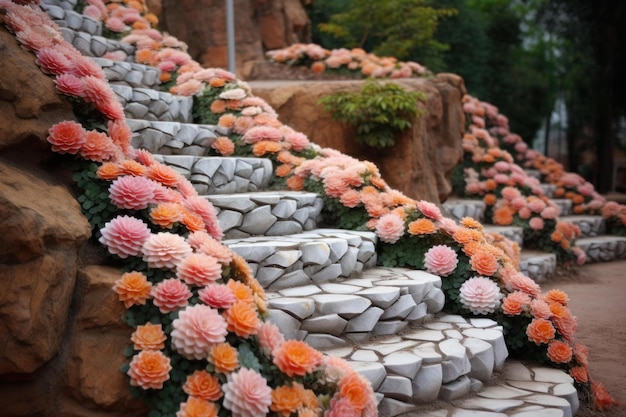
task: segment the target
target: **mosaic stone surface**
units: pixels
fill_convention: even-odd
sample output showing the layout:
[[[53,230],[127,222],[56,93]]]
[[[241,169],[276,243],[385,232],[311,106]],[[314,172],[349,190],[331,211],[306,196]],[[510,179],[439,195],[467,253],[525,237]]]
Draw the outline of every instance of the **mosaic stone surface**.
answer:
[[[107,80],[112,84],[117,84],[126,85],[132,87],[158,89],[160,84],[160,77],[161,73],[160,69],[136,63],[121,61],[115,61],[103,58],[93,58],[104,70]]]
[[[193,97],[178,96],[168,93],[146,88],[134,88],[124,85],[111,84],[112,89],[123,106],[127,118],[132,119],[142,119],[152,121],[172,121],[186,123],[192,122],[192,113]]]

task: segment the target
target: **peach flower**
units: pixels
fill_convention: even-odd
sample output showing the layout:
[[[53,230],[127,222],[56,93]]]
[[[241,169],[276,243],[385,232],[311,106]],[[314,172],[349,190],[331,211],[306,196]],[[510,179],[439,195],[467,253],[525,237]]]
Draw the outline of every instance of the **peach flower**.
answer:
[[[170,278],[160,282],[153,287],[152,294],[154,305],[157,306],[162,314],[166,314],[188,305],[188,301],[192,294],[188,286],[180,280],[175,278]]]
[[[569,297],[568,296],[564,291],[556,289],[552,289],[547,292],[544,296],[544,300],[549,303],[555,302],[560,304],[566,307],[569,301]]]
[[[537,299],[533,299],[531,302],[531,312],[532,316],[536,318],[549,319],[552,315],[549,305],[545,301]]]
[[[224,156],[229,156],[233,154],[235,150],[235,145],[232,140],[227,137],[221,136],[216,139],[211,145],[211,148],[215,150],[220,154]]]
[[[323,359],[323,355],[318,351],[301,341],[293,340],[287,340],[275,349],[273,361],[281,371],[290,377],[297,376],[303,376],[313,371],[316,367],[320,365]]]
[[[133,386],[138,386],[144,389],[163,389],[163,383],[169,379],[169,373],[172,368],[170,364],[170,359],[164,355],[161,351],[143,350],[134,356],[130,363],[130,367],[127,373],[130,377],[130,384]]]
[[[82,80],[78,77],[72,74],[61,74],[56,77],[54,81],[57,91],[61,94],[66,95],[72,97],[82,97],[84,94],[84,84]]]
[[[502,309],[504,314],[511,316],[520,315],[531,302],[530,296],[526,293],[519,291],[515,291],[508,294],[504,299],[502,303]]]
[[[169,187],[176,187],[180,180],[180,175],[175,170],[170,167],[160,163],[154,162],[147,168],[146,176],[150,179]]]
[[[183,202],[184,206],[190,211],[199,215],[205,223],[207,232],[215,239],[221,240],[223,236],[223,232],[220,227],[217,218],[217,214],[215,209],[209,201],[202,197],[196,195],[194,196],[188,196]]]
[[[536,318],[531,321],[531,323],[527,326],[526,333],[530,341],[534,342],[535,344],[539,345],[547,343],[555,337],[556,331],[554,327],[551,322],[545,319]]]
[[[442,276],[448,276],[455,270],[458,264],[458,258],[456,253],[453,249],[446,245],[437,245],[430,248],[425,254],[424,265],[427,271],[434,274]]]
[[[197,370],[192,374],[187,376],[186,382],[183,386],[183,391],[190,396],[209,401],[216,401],[222,397],[222,393],[219,380],[214,376],[203,370]]]
[[[376,234],[383,242],[390,243],[396,243],[404,233],[404,221],[401,217],[394,213],[388,213],[379,218],[375,230]]]
[[[146,276],[139,272],[134,271],[132,272],[124,273],[114,284],[113,289],[118,295],[120,300],[124,303],[125,307],[129,308],[133,305],[145,305],[147,299],[151,297],[152,284],[148,281]]]
[[[365,378],[356,372],[351,372],[340,381],[338,385],[340,394],[342,398],[347,398],[350,402],[354,409],[360,412],[365,408],[371,396],[373,396],[372,388]]]
[[[497,271],[498,267],[498,260],[493,254],[486,250],[480,250],[471,256],[470,260],[471,268],[475,271],[484,276],[492,276]]]
[[[160,226],[163,228],[172,229],[175,223],[182,221],[183,216],[182,209],[181,205],[174,203],[160,203],[155,207],[150,210],[150,219],[153,224]]]
[[[215,403],[199,398],[192,396],[190,396],[187,401],[180,404],[180,410],[176,413],[176,417],[217,417],[218,413],[218,410]]]
[[[437,228],[435,224],[429,219],[425,218],[421,218],[411,222],[408,226],[408,230],[410,234],[415,235],[431,234],[436,232]]]
[[[205,286],[214,282],[221,277],[222,270],[222,266],[218,263],[216,259],[208,255],[197,253],[193,253],[182,260],[177,268],[177,273],[178,277],[190,285]]]
[[[136,161],[127,159],[121,162],[120,166],[124,172],[126,174],[137,177],[142,177],[147,171],[146,167],[140,163]]]
[[[261,324],[258,329],[257,334],[259,341],[259,345],[264,352],[268,356],[282,344],[285,340],[285,339],[279,328],[274,324],[268,321]]]
[[[152,234],[144,243],[142,247],[143,259],[152,268],[174,269],[180,262],[192,252],[192,249],[182,236],[177,235],[165,232],[161,232],[156,234]]]
[[[301,384],[294,383],[293,385],[284,385],[276,387],[272,392],[272,403],[270,407],[271,410],[283,416],[289,416],[297,411],[297,409],[301,407],[301,399],[303,388]]]
[[[228,374],[228,382],[221,387],[225,393],[223,403],[224,408],[231,411],[233,417],[262,417],[266,415],[272,402],[272,390],[268,385],[266,379],[252,369],[242,368],[236,373]]]
[[[581,383],[585,383],[589,381],[589,376],[588,369],[584,366],[578,366],[570,368],[569,373],[576,382]]]
[[[256,334],[258,328],[260,323],[260,320],[256,311],[249,302],[239,300],[232,304],[224,313],[224,317],[228,325],[228,331],[233,332],[239,336],[246,338],[253,334]]]
[[[568,363],[572,358],[573,353],[571,347],[566,343],[556,340],[551,340],[548,345],[547,351],[547,355],[550,360],[555,363]]]
[[[55,75],[59,75],[69,73],[72,65],[71,63],[62,52],[53,47],[45,47],[36,52],[36,63],[44,73]]]
[[[248,285],[236,280],[232,279],[227,282],[226,286],[233,292],[238,301],[242,301],[249,304],[254,304],[254,299],[252,289]]]
[[[117,148],[111,139],[106,134],[96,131],[87,131],[85,135],[86,139],[80,150],[81,156],[85,159],[101,162],[111,159],[115,155]]]
[[[233,292],[226,285],[216,284],[209,284],[198,292],[200,300],[211,307],[225,309],[229,308],[237,299]]]
[[[229,373],[235,370],[239,366],[238,355],[238,351],[228,343],[223,343],[212,346],[208,359],[215,367],[215,371],[221,373]]]
[[[82,147],[86,140],[86,131],[81,125],[73,121],[62,121],[52,126],[48,131],[49,136],[48,136],[47,141],[52,144],[52,151],[62,154],[68,153],[71,154],[76,154]]]
[[[538,217],[534,217],[530,219],[529,223],[529,227],[533,230],[542,230],[544,227],[544,222],[542,218]]]
[[[334,396],[331,400],[330,409],[324,413],[324,417],[360,417],[361,413],[356,410],[348,398]]]
[[[173,329],[171,333],[172,347],[184,357],[188,359],[195,359],[199,360],[207,358],[213,345],[224,342],[227,334],[226,323],[218,311],[207,306],[201,304],[189,307],[180,311],[178,318],[173,321],[172,326]]]
[[[129,256],[137,256],[141,254],[141,249],[144,243],[151,235],[150,230],[144,222],[134,217],[128,216],[119,216],[104,224],[106,225],[100,230],[101,234],[99,242],[108,248],[109,252],[118,256],[123,259]]]
[[[135,350],[162,350],[165,346],[164,342],[168,338],[163,331],[161,324],[153,324],[149,322],[144,325],[139,325],[131,336],[131,341],[133,342]]]

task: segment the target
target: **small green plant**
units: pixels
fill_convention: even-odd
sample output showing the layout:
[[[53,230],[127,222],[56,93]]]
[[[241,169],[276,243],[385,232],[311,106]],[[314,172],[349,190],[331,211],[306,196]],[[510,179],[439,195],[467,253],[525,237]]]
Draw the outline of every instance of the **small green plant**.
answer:
[[[426,113],[417,104],[425,101],[426,95],[422,92],[410,92],[393,83],[380,83],[369,79],[358,93],[341,92],[323,97],[318,102],[324,109],[332,114],[334,120],[338,120],[356,127],[357,134],[355,139],[360,143],[376,148],[392,147],[395,143],[395,134],[411,127],[414,119]]]

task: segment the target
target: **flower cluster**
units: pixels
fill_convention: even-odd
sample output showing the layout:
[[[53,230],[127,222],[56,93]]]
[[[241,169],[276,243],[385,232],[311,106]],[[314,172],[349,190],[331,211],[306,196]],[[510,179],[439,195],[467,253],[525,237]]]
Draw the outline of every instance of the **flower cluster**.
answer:
[[[269,51],[265,54],[272,61],[292,65],[307,65],[313,73],[321,73],[325,71],[331,71],[346,70],[356,76],[379,78],[405,78],[428,75],[429,71],[421,65],[415,62],[401,62],[393,57],[380,57],[366,52],[362,49],[356,48],[350,50],[343,48],[328,50],[316,44],[294,44],[285,48]]]

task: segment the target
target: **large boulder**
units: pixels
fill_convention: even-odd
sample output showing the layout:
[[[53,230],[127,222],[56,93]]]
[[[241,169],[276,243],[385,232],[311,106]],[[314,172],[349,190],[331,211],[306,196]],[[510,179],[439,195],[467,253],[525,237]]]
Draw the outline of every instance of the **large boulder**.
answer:
[[[323,147],[330,147],[357,158],[371,161],[377,164],[385,180],[394,188],[413,198],[443,203],[452,191],[449,175],[452,169],[461,159],[463,152],[461,144],[465,121],[461,100],[466,91],[462,78],[453,74],[440,74],[435,77],[391,80],[409,91],[420,91],[425,93],[427,98],[423,106],[427,112],[413,124],[412,128],[398,135],[394,146],[386,149],[374,149],[354,141],[354,128],[333,120],[331,114],[324,111],[318,102],[322,97],[339,92],[358,92],[363,86],[362,80],[320,81],[250,81],[254,94],[264,99],[278,112],[281,122],[305,134],[314,142]]]

